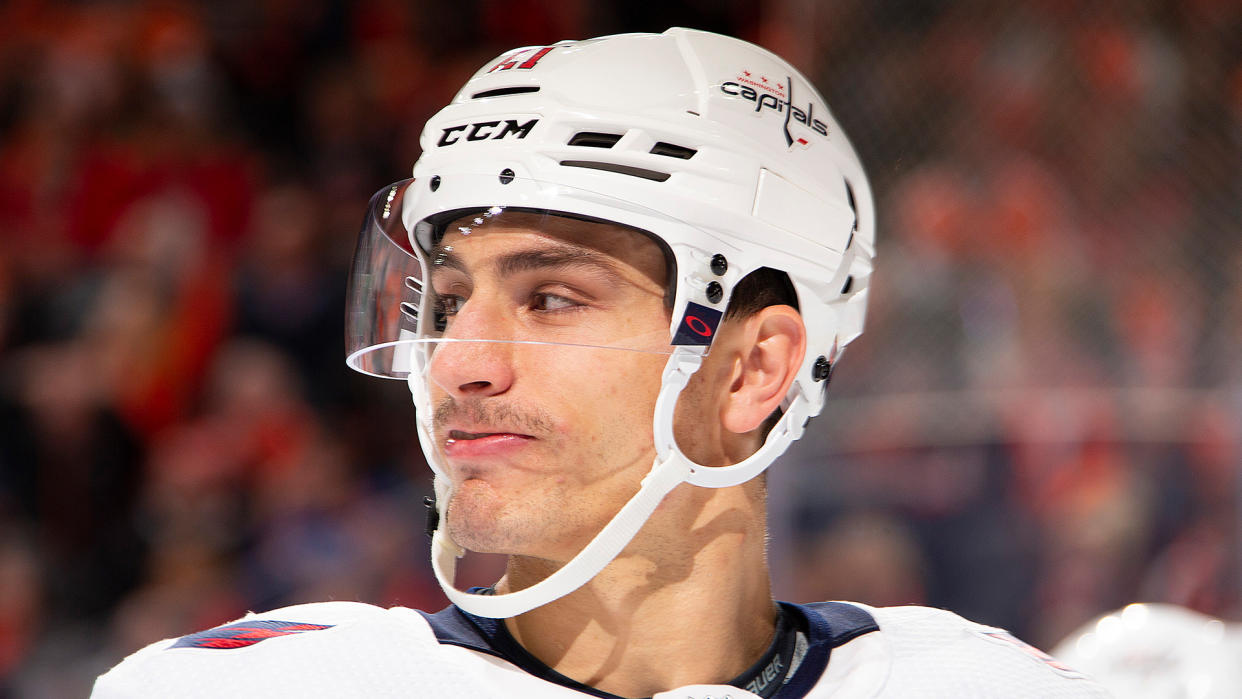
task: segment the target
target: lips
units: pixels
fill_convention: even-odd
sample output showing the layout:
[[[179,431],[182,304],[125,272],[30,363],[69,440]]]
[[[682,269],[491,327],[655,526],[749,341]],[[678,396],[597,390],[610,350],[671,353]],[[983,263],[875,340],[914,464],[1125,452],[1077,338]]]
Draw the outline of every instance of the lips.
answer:
[[[466,440],[473,440],[506,433],[490,432],[469,432],[462,430],[451,430],[448,435],[449,441]]]
[[[501,432],[477,432],[453,429],[449,430],[443,444],[446,456],[453,458],[503,457],[513,454],[534,440],[531,436],[519,433]]]

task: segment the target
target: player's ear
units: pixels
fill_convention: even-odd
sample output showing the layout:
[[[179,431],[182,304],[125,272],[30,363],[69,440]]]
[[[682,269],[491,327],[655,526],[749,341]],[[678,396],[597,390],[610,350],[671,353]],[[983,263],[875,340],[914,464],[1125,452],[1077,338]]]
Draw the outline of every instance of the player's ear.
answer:
[[[763,308],[744,320],[738,340],[726,401],[722,408],[722,423],[726,430],[739,434],[749,432],[759,427],[770,414],[779,407],[796,376],[806,351],[806,333],[804,323],[798,311],[787,305],[776,305]]]

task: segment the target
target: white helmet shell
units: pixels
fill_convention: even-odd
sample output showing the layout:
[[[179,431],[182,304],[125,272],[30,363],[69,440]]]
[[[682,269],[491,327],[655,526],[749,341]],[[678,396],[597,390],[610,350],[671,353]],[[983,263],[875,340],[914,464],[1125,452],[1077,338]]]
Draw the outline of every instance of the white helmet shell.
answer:
[[[764,266],[785,271],[793,282],[810,336],[808,356],[799,377],[805,395],[822,394],[812,374],[818,357],[828,359],[861,333],[874,248],[875,222],[870,187],[854,150],[814,87],[783,59],[748,42],[702,31],[671,29],[662,34],[632,34],[514,50],[483,66],[426,126],[421,139],[423,154],[413,169],[416,178],[439,177],[444,183],[457,174],[493,174],[510,169],[516,176],[605,194],[681,220],[712,239],[678,240],[675,231],[654,230],[674,251],[678,272],[674,318],[680,320],[689,301],[719,308],[705,295],[708,283],[719,282],[726,302],[733,285],[749,272]],[[493,192],[470,192],[481,201],[504,200],[506,186],[496,179]],[[715,254],[723,255],[728,267],[722,276],[709,268]]]
[[[1174,605],[1137,603],[1093,620],[1067,637],[1052,651],[1052,655],[1072,667],[1092,676],[1117,696],[1138,699],[1220,699],[1242,697],[1242,631],[1217,619]]]

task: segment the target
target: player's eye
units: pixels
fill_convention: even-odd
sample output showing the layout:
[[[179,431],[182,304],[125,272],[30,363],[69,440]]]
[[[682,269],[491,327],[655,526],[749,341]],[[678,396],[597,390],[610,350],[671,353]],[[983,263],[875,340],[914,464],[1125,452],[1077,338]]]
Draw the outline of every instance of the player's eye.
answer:
[[[531,306],[532,310],[553,312],[572,309],[583,305],[567,297],[555,294],[545,293],[537,293],[532,295]]]
[[[447,328],[450,318],[458,313],[465,302],[465,298],[455,295],[437,295],[434,300],[432,308],[433,314],[434,332],[444,332]]]
[[[436,295],[434,302],[434,311],[438,314],[446,316],[451,316],[457,314],[466,301],[462,296],[447,294]]]

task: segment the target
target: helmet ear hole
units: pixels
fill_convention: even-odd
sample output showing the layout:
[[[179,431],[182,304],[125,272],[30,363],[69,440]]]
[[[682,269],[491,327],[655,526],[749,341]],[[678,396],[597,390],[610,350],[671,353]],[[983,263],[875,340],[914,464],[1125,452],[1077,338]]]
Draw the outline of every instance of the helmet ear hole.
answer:
[[[733,288],[725,314],[725,319],[745,318],[768,306],[777,305],[788,305],[800,311],[797,293],[787,273],[767,267],[762,267],[751,272],[741,279]]]

